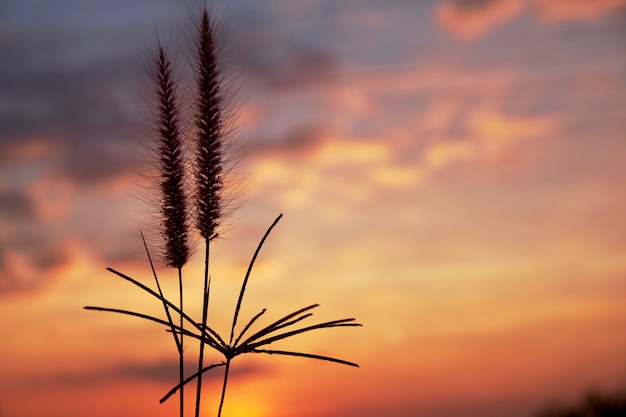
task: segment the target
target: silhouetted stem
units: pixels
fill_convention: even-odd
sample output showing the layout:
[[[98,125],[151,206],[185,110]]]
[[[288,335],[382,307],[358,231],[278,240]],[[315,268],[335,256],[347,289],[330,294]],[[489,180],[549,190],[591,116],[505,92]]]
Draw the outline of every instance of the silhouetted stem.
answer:
[[[206,238],[205,247],[205,258],[204,281],[203,299],[202,322],[202,337],[200,341],[200,347],[198,365],[198,374],[195,410],[195,417],[199,417],[200,404],[201,402],[202,374],[204,355],[205,341],[209,299],[209,270],[210,240]]]
[[[240,334],[235,341],[233,345],[233,348],[237,346],[240,340],[251,326],[266,312],[266,309],[263,309],[263,310],[253,317],[243,329]]]
[[[140,233],[153,275],[154,276],[158,291],[163,303],[164,309],[173,334],[178,353],[182,352],[182,346],[176,333],[172,318],[160,285],[156,271],[150,254],[148,248],[145,238],[141,230]]]
[[[180,342],[179,359],[179,366],[180,393],[180,417],[184,417],[184,352],[183,336],[184,330],[184,323],[183,316],[181,313],[180,320],[180,328],[181,332],[179,338]],[[180,307],[180,311],[184,312],[183,299],[182,266],[178,268]]]
[[[310,316],[312,314],[307,314],[293,321],[288,321],[292,318],[296,316],[314,308],[318,308],[319,304],[314,304],[298,310],[286,316],[267,326],[254,334],[244,341],[241,345],[245,345],[249,344],[253,341],[258,339],[274,331],[284,327],[295,323],[305,318]]]
[[[85,306],[84,309],[89,310],[96,311],[113,312],[132,316],[145,319],[170,327],[169,323],[163,320],[159,319],[155,317],[140,313],[119,309],[101,307],[93,306]],[[176,330],[176,327],[173,329]]]
[[[265,241],[275,226],[282,217],[282,212],[274,221],[265,233],[256,249],[254,254],[248,267],[240,292],[233,319],[229,344],[232,345],[234,334],[238,316],[243,298],[248,280],[253,266],[258,255]]]
[[[197,372],[188,377],[183,381],[183,386],[190,382],[194,379],[199,375],[212,369],[220,366],[224,366],[226,364],[223,362],[218,364],[214,364],[203,368],[200,373]],[[163,403],[167,400],[180,389],[181,385],[179,384],[174,387],[158,401],[161,403]]]
[[[221,414],[224,401],[227,384],[231,358],[227,358],[225,366],[224,378],[219,407],[217,417],[221,417]]]
[[[170,308],[179,314],[183,317],[198,330],[202,333],[202,327],[176,306],[168,300],[161,296],[151,289],[133,278],[114,269],[107,266],[107,270],[124,279],[132,283],[150,294],[156,298],[165,302],[168,306]],[[224,354],[226,351],[226,345],[222,338],[212,329],[205,325],[206,331],[211,335],[207,335],[207,342],[217,350]]]
[[[361,327],[362,325],[358,323],[349,323],[356,319],[351,318],[349,319],[344,319],[327,322],[318,324],[295,330],[269,337],[266,339],[261,340],[255,343],[245,343],[241,345],[240,349],[237,349],[237,354],[247,351],[253,350],[260,346],[270,344],[278,340],[284,339],[298,334],[322,328],[341,327]]]
[[[257,353],[264,353],[272,355],[275,354],[279,355],[292,356],[302,357],[320,360],[333,362],[346,365],[355,367],[359,367],[359,365],[355,363],[335,358],[319,355],[289,351],[273,350],[255,349],[250,352]]]

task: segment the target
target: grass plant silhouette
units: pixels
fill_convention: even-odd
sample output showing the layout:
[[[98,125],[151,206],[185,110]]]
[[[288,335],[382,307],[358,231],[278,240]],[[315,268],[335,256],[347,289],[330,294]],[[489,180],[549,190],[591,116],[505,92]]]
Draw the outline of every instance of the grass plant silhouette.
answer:
[[[313,304],[297,310],[256,331],[252,330],[256,322],[266,313],[266,308],[256,314],[238,331],[239,314],[253,266],[266,240],[283,215],[278,216],[263,235],[250,261],[241,286],[228,337],[222,337],[208,325],[208,310],[210,295],[209,259],[211,242],[219,236],[218,228],[224,214],[223,199],[223,141],[225,121],[224,103],[229,99],[222,88],[216,48],[215,23],[205,8],[195,22],[195,62],[192,66],[195,74],[194,111],[192,132],[181,132],[181,113],[177,85],[166,50],[159,41],[153,55],[156,124],[160,198],[161,231],[165,264],[177,270],[179,288],[178,305],[170,301],[163,293],[151,254],[143,234],[141,236],[156,286],[156,290],[127,275],[112,268],[106,269],[151,295],[163,304],[165,319],[125,309],[91,306],[83,307],[88,310],[111,312],[140,318],[163,326],[172,334],[179,357],[179,383],[161,398],[161,404],[178,391],[180,402],[180,417],[184,417],[184,397],[185,385],[196,379],[195,417],[199,417],[203,373],[224,366],[224,375],[217,415],[221,417],[232,361],[238,356],[249,353],[303,357],[358,367],[356,363],[328,356],[268,348],[272,343],[315,330],[328,328],[361,326],[353,317],[304,326],[300,323],[313,315],[312,311],[319,304]],[[191,254],[190,236],[194,230],[201,237],[205,250],[202,302],[202,315],[198,321],[185,313],[183,294],[184,280],[182,271]],[[185,377],[183,366],[186,339],[199,343],[198,371]],[[205,351],[207,347],[222,356],[221,361],[205,366]]]

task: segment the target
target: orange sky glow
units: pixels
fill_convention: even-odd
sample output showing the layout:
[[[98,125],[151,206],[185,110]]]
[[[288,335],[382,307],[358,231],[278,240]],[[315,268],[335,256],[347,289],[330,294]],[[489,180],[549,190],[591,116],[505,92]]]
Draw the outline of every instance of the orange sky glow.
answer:
[[[212,246],[210,325],[226,335],[245,270],[261,236],[279,213],[285,214],[265,245],[252,274],[241,313],[244,322],[266,307],[263,325],[309,304],[320,303],[311,322],[354,317],[365,327],[324,330],[280,342],[275,347],[337,357],[359,363],[359,369],[306,359],[258,355],[234,360],[223,417],[531,417],[548,404],[575,401],[590,389],[610,392],[626,388],[626,148],[624,102],[626,95],[626,0],[431,0],[425,1],[239,0],[214,3],[218,11],[228,2],[229,37],[236,52],[232,65],[243,81],[237,123],[245,154],[236,170],[235,193],[241,205],[225,222],[223,237]],[[0,358],[0,417],[161,417],[178,415],[176,396],[162,406],[157,400],[177,383],[177,357],[171,336],[158,326],[135,318],[82,310],[85,305],[125,308],[163,316],[161,304],[104,269],[110,267],[154,285],[138,231],[158,227],[147,201],[155,198],[145,176],[152,172],[138,146],[146,134],[141,108],[141,53],[156,25],[180,48],[193,2],[180,0],[88,2],[90,7],[66,0],[38,11],[33,1],[9,0],[0,15],[0,61],[9,62],[0,74],[5,97],[0,97]],[[190,315],[200,316],[203,262],[198,254],[183,270]],[[219,368],[207,375],[202,415],[216,416],[222,373]],[[177,297],[176,274],[165,268],[158,269],[166,294]]]

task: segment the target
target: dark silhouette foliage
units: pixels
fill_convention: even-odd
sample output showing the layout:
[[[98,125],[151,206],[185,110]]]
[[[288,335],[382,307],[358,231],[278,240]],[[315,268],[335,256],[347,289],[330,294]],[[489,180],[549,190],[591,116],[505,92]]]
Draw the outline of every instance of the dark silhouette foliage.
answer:
[[[586,395],[578,404],[572,405],[555,405],[547,407],[536,414],[536,417],[626,417],[626,391],[614,393],[600,393],[592,391]]]

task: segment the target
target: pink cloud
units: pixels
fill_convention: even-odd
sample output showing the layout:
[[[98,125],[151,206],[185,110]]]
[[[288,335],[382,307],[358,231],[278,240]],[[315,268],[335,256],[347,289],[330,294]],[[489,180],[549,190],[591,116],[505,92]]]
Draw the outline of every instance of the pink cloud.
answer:
[[[448,32],[454,36],[461,39],[474,39],[479,37],[493,28],[517,17],[523,12],[526,5],[523,0],[508,0],[504,1],[496,0],[485,0],[481,1],[462,2],[456,1],[446,1],[438,7],[436,14],[437,23]]]
[[[69,214],[72,208],[72,200],[74,199],[76,192],[74,185],[70,181],[60,178],[42,177],[29,185],[28,189],[28,193],[34,204],[35,210],[38,218],[45,221],[60,220]]]
[[[495,28],[517,18],[527,11],[537,19],[547,23],[554,24],[569,21],[590,21],[598,19],[610,13],[626,6],[626,0],[448,0],[439,5],[436,11],[436,21],[444,30],[459,39],[469,40],[478,38]]]
[[[517,151],[522,142],[533,139],[546,138],[556,132],[558,127],[558,120],[546,117],[514,116],[492,111],[476,111],[466,115],[465,126],[462,138],[437,138],[425,148],[423,162],[426,172],[442,169],[449,165],[464,162],[474,162],[483,163],[505,161]]]
[[[25,164],[39,161],[59,155],[62,151],[57,142],[53,138],[37,137],[33,137],[11,141],[0,145],[0,151],[1,155],[0,159],[12,164]]]
[[[540,19],[546,22],[553,23],[557,23],[567,21],[589,21],[597,19],[603,16],[626,6],[626,0],[533,0],[533,6]]]
[[[559,123],[554,118],[508,115],[493,111],[479,111],[468,116],[468,128],[474,138],[483,156],[489,160],[496,160],[505,155],[520,142],[533,139],[546,138],[555,133]]]

